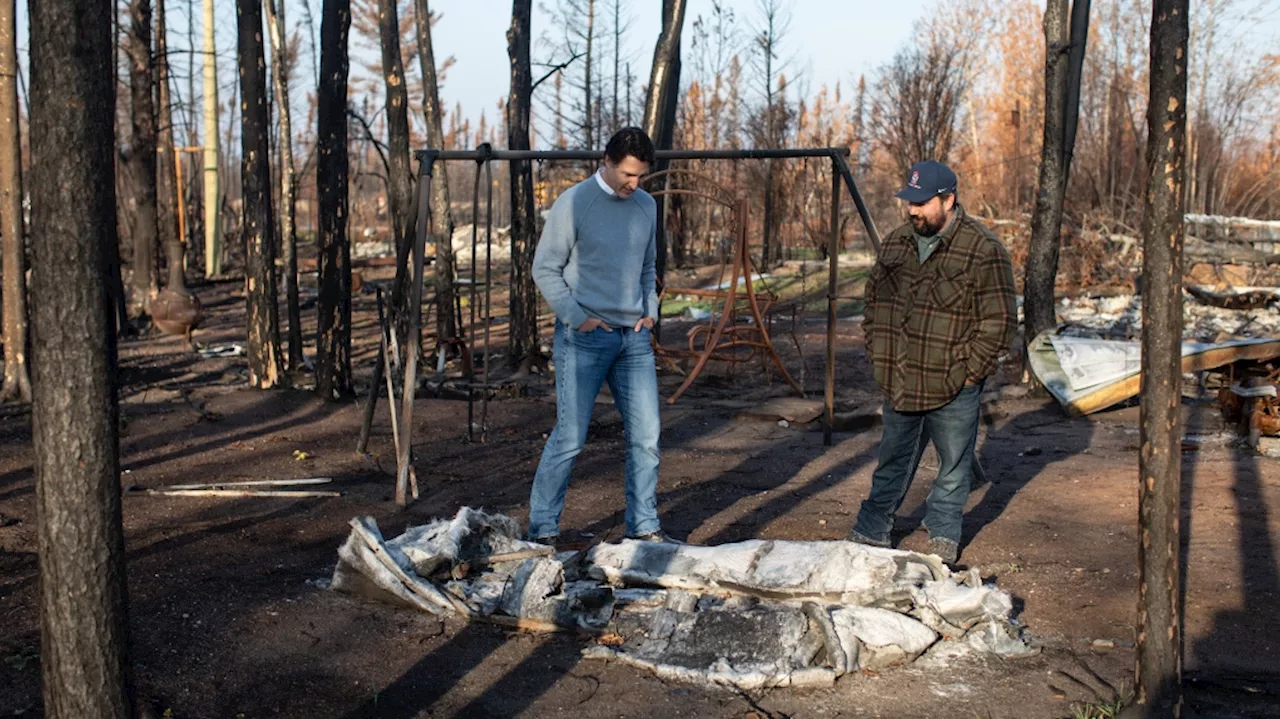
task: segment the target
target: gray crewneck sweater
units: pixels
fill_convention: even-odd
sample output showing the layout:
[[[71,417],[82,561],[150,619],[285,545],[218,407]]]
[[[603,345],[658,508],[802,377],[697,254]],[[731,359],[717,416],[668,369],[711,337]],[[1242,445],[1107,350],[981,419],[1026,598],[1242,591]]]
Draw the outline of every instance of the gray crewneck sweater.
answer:
[[[598,318],[613,327],[632,327],[643,317],[658,317],[655,268],[656,246],[656,202],[645,190],[638,189],[626,200],[605,192],[596,178],[591,177],[569,189],[556,200],[549,213],[535,254],[532,275],[540,291],[562,322],[574,330],[590,317]]]

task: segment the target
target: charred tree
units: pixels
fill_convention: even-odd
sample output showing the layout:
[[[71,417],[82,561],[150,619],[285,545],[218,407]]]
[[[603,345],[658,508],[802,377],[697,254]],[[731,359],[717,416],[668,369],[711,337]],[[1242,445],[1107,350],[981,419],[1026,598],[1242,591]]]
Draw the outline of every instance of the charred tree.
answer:
[[[1181,619],[1179,604],[1180,568],[1181,397],[1182,281],[1184,227],[1188,22],[1189,0],[1155,0],[1151,28],[1146,197],[1143,224],[1142,363],[1142,390],[1140,402],[1139,585],[1136,662],[1136,701],[1147,717],[1179,717],[1181,705]]]
[[[1067,0],[1048,0],[1044,20],[1046,47],[1044,129],[1039,180],[1025,270],[1025,317],[1024,342],[1028,343],[1041,332],[1056,327],[1054,295],[1059,254],[1061,225],[1077,126],[1081,70],[1087,36],[1089,0],[1075,0],[1069,21]]]
[[[437,313],[437,339],[442,340],[456,337],[458,333],[455,313],[456,289],[454,281],[455,265],[451,244],[453,229],[447,168],[444,163],[438,163],[433,169],[430,203],[430,223],[429,232],[435,247],[435,301]],[[440,104],[431,28],[432,17],[427,0],[415,0],[415,24],[423,86],[424,104],[423,110],[428,146],[432,148],[444,148],[443,117]],[[398,269],[396,282],[393,288],[393,306],[399,309],[407,307],[408,297],[407,286],[409,278],[400,276],[402,269]],[[400,268],[407,268],[407,256],[398,263]]]
[[[655,46],[653,62],[642,127],[655,144],[655,149],[671,149],[676,102],[679,91],[680,57],[680,39],[687,2],[683,0],[664,0],[662,8],[663,16],[662,32]],[[656,270],[659,284],[663,281],[667,257],[667,246],[664,228],[664,198],[658,198],[658,217]],[[666,170],[668,162],[657,162],[653,171]]]
[[[268,135],[269,124],[262,22],[261,0],[237,0],[238,54],[241,99],[242,189],[242,231],[246,257],[247,349],[250,385],[264,390],[281,384],[281,367],[275,258],[274,225],[272,214]]]
[[[589,150],[597,149],[596,145],[599,140],[599,133],[598,124],[595,120],[593,100],[592,74],[594,60],[593,56],[595,29],[595,0],[586,0],[587,14],[587,27],[585,37],[585,60],[583,85],[584,99],[582,119],[585,143],[585,148]]]
[[[155,270],[158,232],[157,191],[156,113],[153,93],[155,69],[151,43],[152,27],[152,8],[150,0],[133,0],[129,8],[130,20],[126,52],[129,58],[131,114],[131,159],[136,187],[133,238],[133,294],[132,311],[141,317],[149,313],[151,298],[158,288]]]
[[[525,161],[510,162],[511,263],[510,278],[508,360],[510,366],[527,369],[538,350],[538,293],[532,277],[532,265],[537,242],[537,232],[533,184],[532,163]],[[508,148],[512,150],[530,150],[530,128],[532,85],[530,49],[532,0],[513,0],[512,17],[507,36],[510,65],[510,92],[507,107]]]
[[[322,7],[320,81],[318,103],[317,179],[319,187],[319,283],[316,376],[316,392],[325,399],[335,399],[352,394],[351,347],[351,280],[350,246],[346,231],[348,204],[347,103],[349,63],[348,41],[351,16],[349,0],[325,0]]]
[[[410,222],[411,182],[408,110],[408,96],[401,56],[400,29],[396,0],[379,0],[379,23],[382,64],[385,84],[386,104],[386,118],[388,130],[388,161],[391,173],[389,180],[391,213],[394,236],[398,245],[402,242]]]
[[[386,100],[386,121],[388,132],[387,158],[389,169],[388,181],[391,219],[397,258],[403,257],[407,259],[412,247],[414,218],[411,210],[413,186],[410,157],[410,145],[408,111],[408,95],[401,55],[400,36],[400,24],[396,0],[379,0],[379,29]],[[403,331],[405,321],[404,308],[393,302],[393,318],[400,329],[401,341],[405,341]],[[407,269],[397,267],[398,282],[402,284],[407,279]]]
[[[296,223],[296,205],[297,185],[292,146],[291,113],[289,97],[289,47],[286,39],[285,0],[266,0],[267,20],[271,46],[276,113],[279,123],[280,195],[282,206],[280,215],[281,243],[285,268],[284,280],[287,314],[288,368],[295,371],[304,365],[298,282]]]
[[[169,279],[174,278],[172,266],[175,254],[181,269],[182,265],[183,249],[177,219],[177,203],[182,201],[177,195],[176,157],[171,96],[169,82],[170,69],[167,47],[167,30],[165,0],[155,0],[155,42],[156,96],[158,103],[157,137],[158,149],[156,156],[157,168],[157,201],[159,238],[165,261],[169,266]]]
[[[11,400],[30,402],[32,397],[27,360],[27,307],[25,271],[21,160],[17,82],[17,57],[15,11],[16,0],[0,0],[0,240],[4,244],[0,256],[0,270],[3,274],[3,304],[4,370],[3,386],[0,390],[0,401]]]
[[[113,170],[111,134],[115,117],[112,22],[112,3],[102,0],[45,0],[30,3],[30,99],[32,292],[33,430],[39,553],[43,714],[51,718],[94,717],[125,719],[134,716],[128,652],[127,599],[118,456],[118,409],[116,397],[116,318],[110,295],[110,245],[115,239],[115,186],[110,180]]]

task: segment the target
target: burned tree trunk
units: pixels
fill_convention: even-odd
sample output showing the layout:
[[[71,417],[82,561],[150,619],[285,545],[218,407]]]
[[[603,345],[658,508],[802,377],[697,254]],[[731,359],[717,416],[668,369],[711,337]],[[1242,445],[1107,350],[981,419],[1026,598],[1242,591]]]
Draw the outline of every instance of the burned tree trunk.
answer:
[[[351,283],[350,244],[346,233],[348,173],[347,135],[348,37],[351,17],[349,0],[324,0],[321,24],[321,77],[318,96],[318,130],[317,175],[319,187],[319,283],[316,376],[316,392],[325,399],[335,399],[352,394],[351,347]]]
[[[1187,88],[1188,0],[1155,0],[1152,19],[1147,158],[1148,179],[1143,223],[1142,368],[1143,389],[1140,400],[1139,583],[1137,634],[1136,701],[1148,717],[1178,717],[1181,705],[1181,618],[1179,608],[1180,569],[1181,393],[1181,343],[1183,322],[1181,302]]]
[[[180,274],[182,269],[183,243],[178,227],[177,216],[177,203],[182,201],[177,195],[176,160],[172,106],[170,95],[165,0],[155,0],[156,95],[159,115],[157,125],[158,151],[156,155],[157,169],[157,192],[158,230],[171,284],[174,277],[173,262],[176,255]]]
[[[270,180],[265,65],[263,47],[262,8],[260,0],[237,0],[238,56],[241,95],[242,193],[242,227],[246,256],[247,349],[250,385],[262,389],[276,387],[281,380],[280,343]]]
[[[437,339],[442,340],[457,337],[458,331],[455,316],[456,289],[454,281],[455,266],[451,243],[453,231],[447,169],[444,163],[438,163],[434,168],[431,186],[429,235],[433,238],[436,251],[435,262],[435,301],[437,313]],[[423,111],[429,147],[439,149],[445,147],[436,69],[431,32],[431,15],[428,0],[415,0],[415,23],[423,85],[424,104]],[[408,278],[400,274],[407,271],[407,262],[403,258],[399,263],[392,301],[397,310],[407,306],[408,298],[407,286]]]
[[[388,133],[389,195],[393,234],[397,249],[409,241],[408,228],[412,221],[410,217],[411,191],[410,146],[408,112],[408,96],[401,56],[400,29],[396,0],[379,0],[379,21],[382,67],[385,82],[386,104],[386,118]]]
[[[298,282],[297,246],[295,220],[296,216],[296,178],[293,158],[289,93],[285,11],[285,0],[267,0],[267,20],[271,46],[276,110],[279,123],[280,193],[282,206],[280,222],[285,269],[284,280],[288,327],[288,368],[295,371],[304,365]]]
[[[30,402],[32,397],[27,365],[27,320],[20,141],[17,87],[17,58],[15,12],[15,0],[0,0],[0,241],[4,242],[0,261],[0,270],[3,274],[3,300],[4,372],[3,386],[0,390],[0,401],[11,400]]]
[[[585,0],[587,9],[587,28],[585,34],[585,59],[583,88],[584,96],[582,123],[586,150],[596,150],[599,139],[598,123],[595,122],[592,87],[592,74],[594,63],[593,55],[595,20],[595,0]]]
[[[396,0],[379,0],[379,26],[386,99],[386,114],[388,133],[389,199],[393,238],[398,264],[393,286],[392,322],[401,343],[409,341],[406,336],[408,328],[406,283],[409,277],[409,256],[413,246],[415,219],[412,213],[413,186],[410,157],[410,134],[408,116],[408,95],[401,55],[400,36],[400,24]],[[375,379],[381,379],[381,363],[375,369]]]
[[[1067,0],[1048,0],[1044,20],[1046,47],[1044,128],[1041,165],[1025,272],[1025,320],[1024,341],[1029,343],[1038,333],[1056,327],[1054,296],[1060,243],[1060,233],[1078,112],[1080,75],[1087,35],[1089,0],[1075,0],[1069,28]]]
[[[670,149],[672,145],[676,97],[679,91],[680,57],[680,38],[687,3],[683,0],[664,0],[662,8],[663,17],[662,32],[655,46],[654,56],[642,127],[655,144],[656,149]],[[658,283],[663,281],[667,257],[667,246],[664,228],[664,198],[658,198],[657,256],[656,260]],[[653,171],[660,171],[667,168],[668,162],[657,162]]]
[[[127,607],[118,456],[118,411],[114,381],[116,374],[115,314],[110,297],[108,248],[115,237],[115,188],[112,182],[113,160],[110,134],[114,125],[115,105],[111,26],[112,4],[103,0],[46,0],[30,4],[31,64],[30,113],[33,280],[33,430],[39,546],[43,712],[47,717],[97,717],[125,719],[134,716],[127,636]]]
[[[510,323],[508,346],[508,362],[511,367],[521,366],[526,369],[538,351],[538,293],[531,273],[537,238],[532,166],[528,161],[510,162],[511,265],[509,309]],[[530,150],[530,127],[532,84],[530,50],[532,0],[513,0],[511,24],[507,33],[510,68],[510,93],[507,106],[508,148],[512,150]]]
[[[134,294],[131,310],[143,317],[149,312],[151,298],[158,288],[155,272],[158,229],[157,198],[156,116],[153,95],[154,73],[154,57],[151,46],[152,12],[150,0],[132,0],[130,7],[130,25],[126,51],[129,58],[131,113],[131,146],[133,173],[137,182],[132,265]]]

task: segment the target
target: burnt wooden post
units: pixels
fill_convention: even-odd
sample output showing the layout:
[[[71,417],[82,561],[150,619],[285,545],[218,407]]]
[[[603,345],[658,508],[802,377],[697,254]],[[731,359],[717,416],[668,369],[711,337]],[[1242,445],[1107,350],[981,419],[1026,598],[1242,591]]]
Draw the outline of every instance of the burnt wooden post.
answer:
[[[1139,518],[1140,530],[1137,638],[1136,701],[1144,717],[1177,717],[1181,710],[1181,618],[1179,610],[1180,481],[1181,477],[1180,428],[1182,308],[1181,304],[1188,19],[1188,0],[1154,0],[1151,30],[1151,66],[1149,90],[1146,204],[1143,223],[1142,372]]]
[[[380,388],[384,382],[385,360],[384,353],[389,345],[380,342],[379,354],[370,385],[370,393],[365,405],[361,428],[356,447],[356,455],[362,455],[366,453]],[[410,247],[418,226],[416,220],[420,203],[421,192],[413,191],[411,195],[407,223],[403,230],[406,237],[396,237],[396,247]],[[401,321],[395,316],[396,308],[393,301],[390,320],[394,337],[395,327],[402,326]],[[401,257],[397,249],[397,273],[401,273],[399,266],[408,263],[408,256]],[[389,393],[388,402],[394,403],[396,397]]]
[[[436,157],[433,153],[425,152],[421,156],[417,221],[414,235],[413,270],[409,316],[409,329],[405,345],[403,397],[399,432],[400,442],[397,452],[396,504],[402,507],[407,506],[411,472],[412,420],[414,396],[416,392],[419,343],[418,339],[421,325],[421,307],[424,273],[426,237],[430,226],[430,195],[433,165]]]

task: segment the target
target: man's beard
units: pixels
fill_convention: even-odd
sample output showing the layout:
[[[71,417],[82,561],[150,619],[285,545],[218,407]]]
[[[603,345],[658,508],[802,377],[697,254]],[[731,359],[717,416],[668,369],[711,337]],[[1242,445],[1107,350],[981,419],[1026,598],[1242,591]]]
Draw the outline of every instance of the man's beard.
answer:
[[[912,216],[910,219],[915,233],[923,237],[931,237],[936,235],[942,230],[945,223],[945,217],[939,218],[936,224],[932,222],[927,218],[923,216]]]

